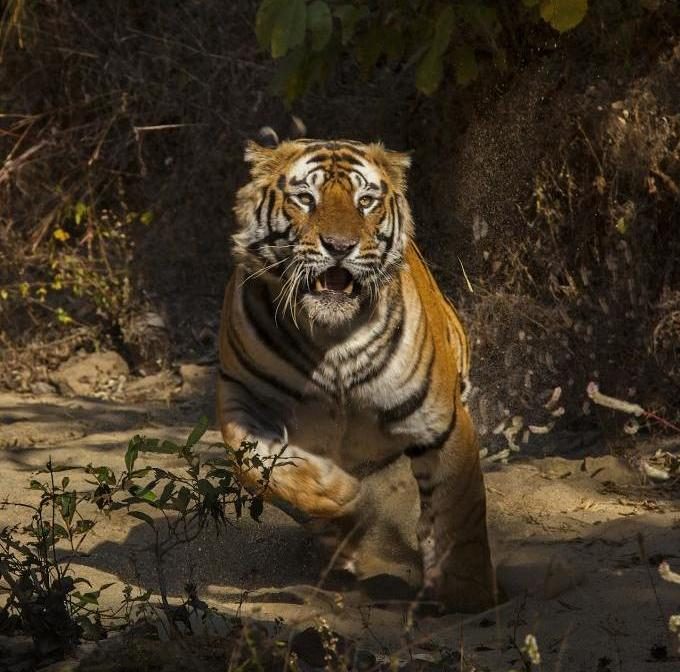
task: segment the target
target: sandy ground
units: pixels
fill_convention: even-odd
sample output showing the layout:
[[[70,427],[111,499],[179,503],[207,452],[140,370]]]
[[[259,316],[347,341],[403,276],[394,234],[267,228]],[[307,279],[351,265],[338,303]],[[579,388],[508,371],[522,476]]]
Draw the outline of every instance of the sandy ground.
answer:
[[[301,629],[325,616],[331,626],[375,653],[396,652],[406,661],[414,652],[426,658],[442,646],[464,656],[473,669],[499,671],[522,668],[514,644],[521,646],[528,632],[537,636],[544,671],[624,672],[680,670],[680,662],[667,628],[669,615],[680,612],[680,586],[661,581],[655,568],[661,558],[680,568],[679,491],[671,484],[661,488],[642,484],[640,477],[609,456],[589,458],[565,459],[556,457],[516,459],[505,465],[487,465],[486,478],[489,501],[489,522],[499,580],[510,599],[488,614],[424,618],[409,626],[409,605],[396,603],[386,607],[360,591],[340,593],[315,588],[324,569],[314,541],[280,511],[268,507],[260,524],[244,519],[217,538],[211,533],[173,554],[168,567],[169,594],[180,597],[189,578],[198,585],[199,595],[217,609],[267,622],[282,618],[286,628]],[[136,433],[175,439],[185,438],[201,412],[211,414],[211,370],[194,369],[172,401],[167,401],[172,383],[159,379],[145,382],[123,400],[37,395],[0,394],[0,498],[26,501],[35,494],[25,489],[32,473],[50,457],[56,464],[106,464],[120,471],[127,442]],[[158,590],[151,557],[142,549],[149,538],[145,524],[118,513],[101,519],[89,537],[75,571],[95,584],[115,582],[104,594],[103,604],[116,604],[125,581]],[[0,510],[0,527],[24,520],[22,511],[11,507]]]

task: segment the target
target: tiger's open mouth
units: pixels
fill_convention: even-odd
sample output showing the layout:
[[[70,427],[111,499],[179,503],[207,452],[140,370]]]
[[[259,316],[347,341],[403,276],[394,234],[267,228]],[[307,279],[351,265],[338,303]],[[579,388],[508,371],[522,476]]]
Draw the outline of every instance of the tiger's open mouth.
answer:
[[[341,267],[336,266],[328,269],[316,277],[313,284],[313,293],[318,294],[334,295],[343,294],[350,296],[353,295],[358,288],[358,284],[350,272],[346,269]]]

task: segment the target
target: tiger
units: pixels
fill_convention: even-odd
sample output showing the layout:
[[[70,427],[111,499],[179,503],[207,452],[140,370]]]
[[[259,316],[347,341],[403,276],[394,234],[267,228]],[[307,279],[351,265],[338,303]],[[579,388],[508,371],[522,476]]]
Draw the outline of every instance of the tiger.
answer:
[[[336,140],[295,139],[268,146],[249,140],[244,155],[251,179],[237,191],[234,208],[236,232],[232,236],[233,271],[225,290],[219,333],[218,421],[226,445],[253,442],[260,457],[280,458],[265,487],[265,498],[323,537],[329,529],[342,551],[336,553],[348,571],[362,572],[351,564],[375,520],[369,514],[377,498],[374,492],[397,459],[410,464],[409,478],[417,484],[414,552],[419,556],[418,594],[448,611],[477,612],[495,605],[497,596],[486,523],[486,502],[477,435],[462,396],[470,369],[471,345],[453,304],[443,295],[416,244],[412,214],[406,196],[410,154],[385,149],[383,143]],[[242,469],[238,476],[244,486],[255,490],[262,486],[257,469]]]

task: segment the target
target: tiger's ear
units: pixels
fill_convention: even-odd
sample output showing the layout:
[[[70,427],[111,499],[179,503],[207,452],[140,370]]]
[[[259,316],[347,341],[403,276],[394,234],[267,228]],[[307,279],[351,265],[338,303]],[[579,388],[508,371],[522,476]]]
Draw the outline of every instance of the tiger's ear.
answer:
[[[394,186],[401,191],[406,191],[406,178],[408,169],[411,164],[411,158],[409,153],[387,150],[381,143],[371,144],[371,158],[380,166],[385,170]]]
[[[251,140],[246,143],[244,155],[244,160],[251,165],[250,171],[253,178],[269,175],[279,172],[282,166],[289,157],[291,153],[287,143],[282,143],[273,147],[267,147]]]

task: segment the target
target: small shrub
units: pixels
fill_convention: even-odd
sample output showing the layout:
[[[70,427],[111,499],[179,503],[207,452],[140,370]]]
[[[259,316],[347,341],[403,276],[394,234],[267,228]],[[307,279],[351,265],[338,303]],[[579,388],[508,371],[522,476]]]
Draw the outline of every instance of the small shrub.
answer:
[[[130,517],[145,522],[153,532],[153,541],[149,549],[154,554],[160,597],[165,608],[169,609],[164,567],[167,554],[179,544],[190,543],[209,524],[213,524],[216,532],[246,511],[257,521],[263,510],[263,494],[278,458],[262,459],[255,452],[256,445],[245,441],[237,450],[218,443],[209,447],[224,449],[224,455],[204,459],[195,449],[207,428],[207,420],[203,417],[183,444],[136,436],[129,442],[125,455],[125,468],[118,476],[109,466],[63,467],[49,462],[30,483],[30,488],[41,493],[36,505],[6,501],[3,506],[16,506],[32,510],[31,522],[22,528],[13,527],[0,530],[0,576],[9,588],[9,598],[0,611],[0,631],[9,632],[19,630],[31,635],[38,659],[59,659],[71,652],[81,639],[99,639],[106,635],[106,626],[120,625],[121,610],[103,610],[98,606],[101,593],[113,584],[106,584],[96,589],[84,578],[75,576],[71,563],[78,557],[81,546],[101,515],[124,508]],[[184,461],[181,472],[158,467],[137,465],[141,453],[162,453],[175,455]],[[136,608],[148,602],[151,590],[134,596],[132,586],[125,586],[122,623],[128,622]],[[239,472],[255,469],[260,489],[253,493],[244,490],[234,475]],[[198,598],[195,586],[187,585],[187,602],[177,611],[188,614],[187,607],[208,609]],[[88,488],[80,489],[72,484],[73,472],[84,476]],[[166,622],[173,627],[175,615]]]

